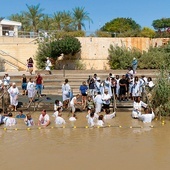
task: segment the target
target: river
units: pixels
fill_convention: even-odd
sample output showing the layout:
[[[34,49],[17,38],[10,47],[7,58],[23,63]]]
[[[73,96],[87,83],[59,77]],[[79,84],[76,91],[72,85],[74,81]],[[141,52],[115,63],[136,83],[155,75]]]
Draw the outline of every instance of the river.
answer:
[[[100,128],[86,128],[87,123],[85,116],[86,113],[81,112],[77,114],[78,118],[74,125],[69,123],[67,113],[62,113],[67,123],[65,128],[57,128],[54,124],[54,119],[51,112],[49,112],[52,124],[46,128],[38,129],[38,126],[34,126],[30,131],[25,125],[22,120],[17,120],[17,125],[12,129],[4,130],[2,125],[0,131],[0,159],[1,157],[0,169],[7,170],[21,170],[19,169],[28,170],[35,170],[39,169],[43,170],[47,169],[51,170],[55,169],[66,170],[91,170],[96,169],[100,170],[105,169],[130,170],[168,170],[170,165],[170,124],[168,120],[166,120],[163,126],[160,121],[155,120],[150,124],[144,124],[137,120],[132,119],[129,112],[117,112],[117,116],[105,125],[112,127]],[[38,114],[37,112],[31,114],[37,124]]]

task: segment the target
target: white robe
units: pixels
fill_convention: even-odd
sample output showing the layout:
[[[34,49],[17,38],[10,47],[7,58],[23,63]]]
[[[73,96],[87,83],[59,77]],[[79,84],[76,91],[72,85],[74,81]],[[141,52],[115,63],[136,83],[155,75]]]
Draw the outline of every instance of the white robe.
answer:
[[[14,106],[17,106],[18,104],[18,97],[19,91],[17,87],[13,88],[12,86],[8,89],[8,93],[10,94],[10,104]]]
[[[110,81],[105,80],[104,87],[105,90],[108,90],[109,95],[112,96],[111,85]]]
[[[27,87],[28,94],[28,98],[33,98],[34,97],[36,92],[36,87],[35,89],[36,86],[34,82],[28,82]]]
[[[151,115],[150,113],[146,114],[140,114],[138,118],[140,120],[144,122],[142,123],[150,123],[155,117],[155,115],[153,111],[152,111]]]
[[[63,101],[70,99],[70,96],[68,95],[71,90],[70,86],[67,82],[67,84],[63,84],[62,87],[62,93]]]
[[[147,104],[141,101],[139,102],[135,102],[134,100],[133,106],[132,117],[134,118],[138,118],[138,117],[141,113],[142,107],[146,108],[147,106]]]

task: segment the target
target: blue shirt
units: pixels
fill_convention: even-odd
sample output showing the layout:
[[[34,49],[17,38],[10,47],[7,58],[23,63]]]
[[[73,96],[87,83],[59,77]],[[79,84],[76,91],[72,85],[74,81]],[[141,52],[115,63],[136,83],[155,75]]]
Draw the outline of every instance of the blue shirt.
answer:
[[[19,115],[19,114],[15,117],[18,118],[26,118],[26,115],[23,114]]]
[[[86,94],[86,92],[88,89],[87,85],[81,85],[80,88],[80,90],[82,94]]]

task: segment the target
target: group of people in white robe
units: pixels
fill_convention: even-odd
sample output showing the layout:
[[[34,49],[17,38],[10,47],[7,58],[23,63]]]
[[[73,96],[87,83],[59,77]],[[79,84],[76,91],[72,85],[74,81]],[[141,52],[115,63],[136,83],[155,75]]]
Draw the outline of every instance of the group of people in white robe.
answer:
[[[83,109],[88,109],[88,122],[91,122],[91,120],[100,120],[99,123],[95,122],[94,124],[102,124],[101,121],[105,119],[105,116],[101,116],[102,109],[107,115],[111,113],[107,110],[109,110],[111,102],[119,98],[119,101],[123,100],[130,98],[134,100],[134,103],[132,115],[133,118],[137,118],[145,122],[150,122],[154,117],[153,111],[149,111],[146,104],[139,100],[146,87],[150,89],[154,88],[154,84],[151,77],[146,78],[145,76],[141,76],[139,79],[136,75],[135,77],[132,69],[129,69],[127,73],[120,78],[119,79],[119,75],[114,76],[111,72],[106,79],[102,81],[95,73],[93,77],[89,76],[88,80],[83,82],[79,89],[81,94],[73,95],[68,79],[66,79],[62,86],[62,95],[63,101],[57,101],[55,104],[55,112],[59,112],[56,117],[57,118],[56,122],[60,122],[60,123],[65,121],[61,121],[62,114],[61,114],[62,109],[69,108],[71,109],[72,116],[71,120],[76,120],[75,112],[77,106],[83,106]],[[17,111],[18,99],[19,91],[15,83],[10,84],[10,78],[8,74],[5,74],[4,79],[0,82],[0,86],[8,86],[8,92],[10,96],[10,105],[12,106],[12,110]],[[36,93],[36,85],[32,78],[30,78],[27,84],[27,90],[28,94],[29,102],[32,102]],[[145,113],[144,115],[141,113],[142,107],[145,108]],[[113,112],[110,117],[114,118],[117,113]],[[61,110],[56,110],[60,106]],[[41,120],[39,124],[43,124]],[[86,84],[87,81],[87,86]],[[94,123],[89,123],[92,124]]]
[[[154,118],[155,116],[152,110],[149,110],[144,102],[140,101],[142,93],[144,93],[146,87],[150,89],[154,88],[154,84],[151,77],[146,78],[145,76],[141,76],[141,79],[134,75],[133,69],[129,69],[127,73],[121,77],[123,78],[121,80],[118,75],[115,76],[110,73],[108,77],[103,81],[96,75],[95,73],[93,77],[89,76],[89,78],[87,81],[88,86],[87,91],[86,102],[86,106],[85,108],[88,109],[89,114],[88,115],[88,122],[92,122],[92,120],[96,120],[100,119],[104,120],[104,115],[102,119],[101,113],[103,109],[103,111],[107,114],[110,107],[111,102],[117,99],[121,100],[121,98],[126,97],[127,101],[130,97],[134,102],[134,104],[132,113],[132,117],[141,120],[145,123],[147,122],[151,122]],[[81,97],[84,96],[81,92],[81,89],[80,92],[81,94],[78,94],[73,97],[70,97],[71,88],[68,82],[67,78],[62,86],[63,104],[66,100],[67,102],[67,107],[71,108],[72,115],[74,115],[77,106],[81,106],[81,103],[84,108],[84,104],[81,102]],[[120,90],[123,83],[126,94],[120,94]],[[144,109],[144,114],[141,113],[143,107]],[[93,125],[95,123],[89,123]],[[113,114],[116,115],[115,111]],[[83,85],[84,83],[86,81],[83,81]],[[97,126],[97,121],[96,124]]]

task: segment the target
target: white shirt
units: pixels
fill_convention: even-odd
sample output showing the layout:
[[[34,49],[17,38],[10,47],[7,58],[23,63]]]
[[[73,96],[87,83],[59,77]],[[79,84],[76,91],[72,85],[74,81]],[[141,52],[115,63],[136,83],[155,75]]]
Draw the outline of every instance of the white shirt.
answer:
[[[94,120],[93,118],[89,116],[88,119],[88,123],[90,127],[93,127],[95,125]]]
[[[69,121],[73,122],[77,120],[76,119],[75,117],[71,117],[70,116]]]
[[[141,114],[138,116],[138,120],[139,118],[142,122],[143,120],[143,123],[150,123],[155,117],[155,115],[153,111],[152,111],[151,115],[150,113],[146,114]]]
[[[108,94],[103,93],[105,94],[102,95],[102,99],[104,104],[110,104],[110,102],[111,96]]]
[[[47,113],[44,117],[42,114],[39,116],[39,120],[41,123],[41,125],[45,125],[50,119],[48,114]]]
[[[97,122],[97,126],[99,126],[103,127],[104,125],[104,124],[103,120],[98,120]]]
[[[111,113],[113,114],[108,114],[104,115],[104,118],[105,120],[114,118],[116,116],[116,112]]]
[[[74,106],[75,103],[73,102],[77,101],[77,100],[76,96],[72,98],[70,102],[70,105]]]
[[[34,82],[28,82],[27,86],[27,90],[34,91],[35,90],[35,86],[36,86]]]
[[[54,112],[52,116],[55,117],[57,117],[59,113],[57,110],[56,112]]]
[[[66,123],[64,119],[62,117],[58,116],[57,116],[55,120],[55,123],[59,125],[65,124]]]
[[[16,123],[16,119],[11,117],[7,119],[5,123],[6,126],[14,126]]]
[[[141,101],[140,102],[136,102],[134,101],[133,105],[133,109],[136,110],[137,110],[141,111],[142,107],[146,108],[147,106],[147,104]]]
[[[58,105],[54,104],[54,111],[56,111],[58,107],[62,107],[63,105],[63,104],[60,100]]]
[[[103,103],[102,98],[103,97],[99,94],[95,96],[97,97],[94,98],[94,102],[97,103],[102,104]]]

